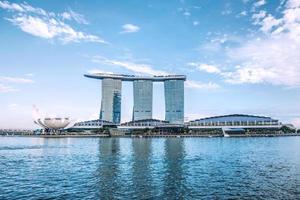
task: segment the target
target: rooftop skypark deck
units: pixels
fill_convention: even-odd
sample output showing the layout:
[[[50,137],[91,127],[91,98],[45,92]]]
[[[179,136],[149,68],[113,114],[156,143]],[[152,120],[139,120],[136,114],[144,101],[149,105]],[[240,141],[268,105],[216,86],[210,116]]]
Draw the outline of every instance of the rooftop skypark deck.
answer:
[[[85,74],[84,76],[89,78],[100,79],[108,79],[106,78],[112,79],[116,79],[124,81],[128,81],[145,80],[150,80],[154,82],[162,82],[168,80],[186,80],[186,76],[184,75],[174,75],[156,76],[151,76],[153,77],[147,76],[138,76],[132,75],[116,74],[98,73],[95,73],[91,74]]]

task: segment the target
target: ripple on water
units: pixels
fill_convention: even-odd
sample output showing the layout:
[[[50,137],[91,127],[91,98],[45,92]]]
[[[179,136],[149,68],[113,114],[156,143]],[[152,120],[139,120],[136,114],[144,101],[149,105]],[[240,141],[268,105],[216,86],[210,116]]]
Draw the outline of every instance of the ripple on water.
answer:
[[[299,151],[300,137],[262,138],[170,138],[166,139],[90,138],[83,138],[35,140],[28,138],[8,138],[2,137],[0,144],[0,199],[116,199],[230,199],[295,199],[300,198],[300,155]]]

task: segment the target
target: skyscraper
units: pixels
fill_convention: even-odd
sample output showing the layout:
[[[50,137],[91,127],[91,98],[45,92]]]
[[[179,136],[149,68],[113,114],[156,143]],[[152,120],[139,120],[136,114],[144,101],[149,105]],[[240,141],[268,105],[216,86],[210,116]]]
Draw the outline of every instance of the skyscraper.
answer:
[[[186,75],[177,75],[155,76],[152,77],[142,76],[115,74],[96,73],[92,74],[85,75],[86,77],[91,78],[98,79],[102,80],[102,97],[101,104],[100,119],[112,122],[116,124],[119,124],[121,120],[121,99],[122,81],[128,81],[133,82],[133,86],[134,102],[132,120],[134,121],[148,119],[152,119],[153,89],[153,82],[164,82],[165,96],[165,120],[175,124],[183,124],[184,120],[184,82],[186,79]]]
[[[120,123],[121,117],[121,97],[122,81],[119,79],[108,79],[108,78],[102,80],[102,98],[101,102],[100,119],[112,122],[118,124]]]
[[[151,80],[136,80],[134,81],[133,82],[133,90],[134,98],[133,117],[133,121],[137,120],[148,119],[152,119],[152,112],[153,92],[153,81]]]
[[[164,84],[165,96],[165,120],[170,122],[171,123],[182,124],[184,121],[184,80],[165,80]]]

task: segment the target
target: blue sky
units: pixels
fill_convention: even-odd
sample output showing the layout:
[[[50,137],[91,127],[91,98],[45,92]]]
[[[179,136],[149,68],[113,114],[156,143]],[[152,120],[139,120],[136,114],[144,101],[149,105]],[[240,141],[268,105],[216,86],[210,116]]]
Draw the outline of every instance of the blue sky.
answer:
[[[35,127],[32,121],[32,106],[36,105],[44,116],[69,116],[75,120],[83,120],[97,118],[100,109],[101,93],[100,81],[84,78],[82,74],[92,72],[107,72],[142,75],[167,74],[186,74],[188,78],[185,85],[185,112],[186,120],[209,116],[238,113],[272,116],[285,122],[291,122],[300,127],[300,0],[236,0],[232,1],[192,0],[160,1],[156,0],[100,1],[61,1],[56,0],[36,1],[0,1],[0,128],[30,128]],[[132,112],[132,83],[123,83],[122,121],[130,120]],[[163,84],[154,84],[154,118],[164,119]]]

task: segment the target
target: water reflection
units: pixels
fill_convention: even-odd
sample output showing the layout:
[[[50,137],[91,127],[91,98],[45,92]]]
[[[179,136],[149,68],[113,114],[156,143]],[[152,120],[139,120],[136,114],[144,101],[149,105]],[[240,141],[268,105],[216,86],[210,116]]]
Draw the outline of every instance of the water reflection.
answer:
[[[189,192],[187,187],[185,174],[184,171],[184,163],[185,155],[184,144],[183,139],[171,138],[173,139],[169,139],[165,140],[165,159],[164,157],[165,164],[165,176],[163,181],[164,186],[163,195],[164,198],[168,197],[169,198],[183,199],[187,196]]]
[[[264,141],[260,140],[253,144],[253,140],[239,140],[201,139],[193,140],[177,138],[159,139],[141,139],[111,138],[109,139],[99,139],[99,151],[97,163],[98,167],[96,175],[96,184],[91,184],[92,190],[96,191],[95,197],[102,199],[143,199],[175,199],[224,198],[226,199],[242,197],[248,198],[253,197],[265,198],[269,196],[281,198],[286,197],[290,198],[298,195],[297,186],[299,186],[299,168],[293,167],[293,163],[299,163],[299,159],[295,159],[290,153],[290,158],[286,155],[282,154],[278,154],[278,149],[282,150],[281,145],[274,145],[274,141]],[[270,192],[276,184],[278,190],[275,195]],[[271,142],[274,147],[266,149],[264,144]],[[288,153],[292,152],[292,150],[283,152]],[[289,149],[285,146],[285,150]]]
[[[126,152],[121,152],[120,143],[123,143],[125,139],[109,138],[111,139],[99,140],[99,166],[97,170],[97,179],[98,197],[101,199],[118,199],[125,195],[134,199],[169,198],[177,198],[181,199],[189,196],[189,190],[187,185],[184,162],[186,154],[184,144],[184,140],[176,138],[164,140],[163,149],[156,149],[152,139],[135,139],[129,140],[131,143],[131,148],[125,148]]]
[[[153,191],[152,179],[151,164],[151,158],[152,150],[151,139],[133,139],[132,142],[133,157],[132,162],[132,184],[134,192],[133,195],[138,199],[148,199],[154,196]]]
[[[98,194],[100,199],[116,199],[118,194],[119,187],[118,186],[121,180],[117,179],[120,172],[119,166],[120,152],[120,148],[119,139],[113,138],[110,139],[103,140],[99,140],[99,163],[97,185],[95,186],[99,188],[99,192]]]
[[[213,139],[195,138],[191,139],[171,138],[162,139],[128,138],[83,138],[61,139],[42,139],[2,137],[0,141],[0,199],[137,199],[299,199],[300,195],[300,153],[299,149],[300,137],[264,138],[217,138]]]

